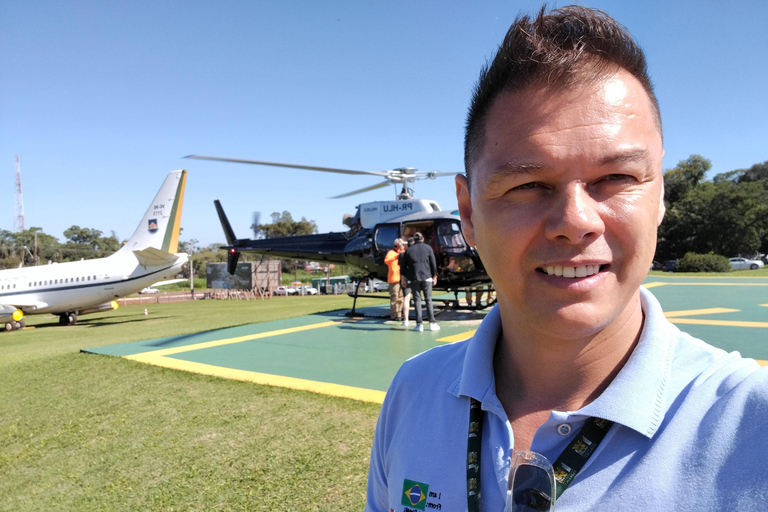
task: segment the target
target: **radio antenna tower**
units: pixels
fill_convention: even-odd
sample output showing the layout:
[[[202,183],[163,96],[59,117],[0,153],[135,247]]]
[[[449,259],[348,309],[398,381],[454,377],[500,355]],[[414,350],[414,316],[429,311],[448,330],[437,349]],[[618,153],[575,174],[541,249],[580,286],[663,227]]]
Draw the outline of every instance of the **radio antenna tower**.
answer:
[[[21,183],[21,176],[19,158],[16,154],[16,169],[15,186],[16,204],[17,214],[14,220],[14,232],[20,232],[25,230],[24,213]]]

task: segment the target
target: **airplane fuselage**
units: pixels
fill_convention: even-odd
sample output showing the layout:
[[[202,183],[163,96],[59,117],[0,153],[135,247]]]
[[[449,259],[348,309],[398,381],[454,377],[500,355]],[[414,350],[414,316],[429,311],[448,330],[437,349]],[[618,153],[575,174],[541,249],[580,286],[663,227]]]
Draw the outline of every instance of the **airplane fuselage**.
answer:
[[[33,313],[44,313],[61,314],[67,312],[77,312],[98,306],[141,289],[159,281],[170,278],[178,274],[188,258],[184,253],[178,254],[179,258],[174,262],[158,266],[143,266],[131,252],[119,252],[107,258],[88,260],[6,270],[0,272],[0,303],[22,304],[18,307],[26,314]]]

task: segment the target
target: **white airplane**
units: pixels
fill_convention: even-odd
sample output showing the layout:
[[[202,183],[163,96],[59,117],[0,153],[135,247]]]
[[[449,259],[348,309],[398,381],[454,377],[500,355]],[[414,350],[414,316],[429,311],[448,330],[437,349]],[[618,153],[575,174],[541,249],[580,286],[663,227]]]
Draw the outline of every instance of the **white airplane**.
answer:
[[[150,285],[175,276],[189,259],[187,253],[177,253],[180,224],[187,170],[170,172],[132,237],[116,252],[109,257],[103,258],[5,270],[0,271],[0,327],[7,331],[24,328],[24,315],[49,313],[59,316],[60,325],[75,325],[79,315],[118,308],[115,299],[137,292]]]

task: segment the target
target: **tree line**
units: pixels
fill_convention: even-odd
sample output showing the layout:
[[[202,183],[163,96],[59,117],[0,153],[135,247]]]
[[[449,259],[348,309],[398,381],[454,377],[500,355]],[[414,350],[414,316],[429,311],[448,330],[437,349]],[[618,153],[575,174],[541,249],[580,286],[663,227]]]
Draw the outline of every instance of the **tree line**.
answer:
[[[664,173],[666,215],[658,231],[658,242],[655,260],[660,262],[680,258],[689,252],[701,254],[714,254],[729,257],[739,256],[752,257],[768,253],[768,161],[755,164],[748,169],[743,169],[717,174],[710,180],[705,180],[705,174],[711,167],[711,161],[699,155],[692,155]]]
[[[63,232],[66,240],[63,244],[54,236],[44,233],[41,227],[32,227],[20,232],[13,232],[5,230],[0,230],[0,269],[16,268],[20,265],[29,266],[54,262],[64,262],[105,257],[117,251],[121,245],[114,231],[108,236],[103,236],[102,232],[96,229],[84,228],[74,225]]]

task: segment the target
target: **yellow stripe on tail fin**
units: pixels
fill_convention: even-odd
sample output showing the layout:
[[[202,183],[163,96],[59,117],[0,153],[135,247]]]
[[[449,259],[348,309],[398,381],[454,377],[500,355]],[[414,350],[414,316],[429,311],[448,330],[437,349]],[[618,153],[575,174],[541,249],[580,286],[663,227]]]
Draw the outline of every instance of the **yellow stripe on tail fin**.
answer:
[[[167,252],[173,254],[177,252],[180,232],[180,227],[186,180],[186,170],[181,171],[180,183],[173,205],[169,221],[170,227],[167,231],[163,242],[162,249]]]

